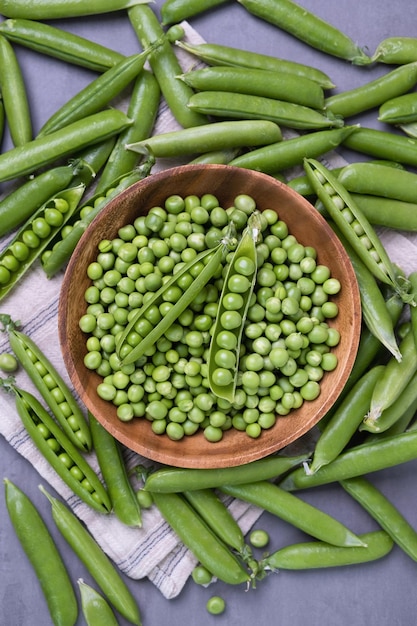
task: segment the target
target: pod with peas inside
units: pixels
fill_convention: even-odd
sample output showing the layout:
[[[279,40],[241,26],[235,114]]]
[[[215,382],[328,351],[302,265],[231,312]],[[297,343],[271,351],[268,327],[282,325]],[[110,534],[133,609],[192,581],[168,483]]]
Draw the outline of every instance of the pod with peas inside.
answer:
[[[59,304],[59,333],[63,356],[70,378],[81,399],[108,431],[126,446],[152,460],[180,467],[212,468],[239,465],[273,454],[309,431],[334,404],[350,373],[358,346],[361,318],[359,291],[351,263],[339,239],[308,201],[281,182],[260,172],[224,165],[177,166],[152,175],[128,188],[112,200],[87,230],[73,254],[64,277]]]

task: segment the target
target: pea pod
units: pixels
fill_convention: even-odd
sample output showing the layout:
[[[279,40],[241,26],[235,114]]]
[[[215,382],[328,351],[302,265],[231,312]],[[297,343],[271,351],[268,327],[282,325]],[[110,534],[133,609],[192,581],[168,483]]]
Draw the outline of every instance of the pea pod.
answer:
[[[75,122],[46,136],[36,138],[22,146],[18,146],[7,151],[0,155],[0,181],[6,181],[33,172],[42,166],[48,165],[58,159],[73,154],[78,150],[95,143],[98,143],[118,133],[131,124],[126,115],[117,109],[97,113]]]
[[[416,93],[412,92],[397,96],[384,101],[379,109],[378,120],[390,124],[398,125],[417,121],[417,100]]]
[[[187,502],[181,495],[172,493],[158,494],[153,494],[155,504],[163,517],[176,533],[181,540],[191,551],[198,560],[217,578],[229,584],[236,585],[249,582],[250,576],[243,566],[227,547],[217,537],[193,510]]]
[[[405,64],[417,61],[417,38],[400,36],[393,36],[385,39],[380,42],[371,58],[374,61],[387,64],[393,64],[398,65]]]
[[[70,389],[58,372],[42,351],[28,335],[9,325],[8,330],[10,346],[20,362],[42,396],[58,422],[68,437],[76,447],[86,452],[90,450],[92,446],[91,433],[85,418]]]
[[[61,107],[47,120],[38,133],[38,137],[42,137],[58,130],[72,123],[99,112],[103,109],[133,81],[142,70],[153,46],[138,54],[134,54],[124,58],[115,65],[100,75],[69,100]]]
[[[140,508],[137,498],[129,479],[119,443],[114,438],[96,419],[90,412],[89,414],[89,422],[93,440],[94,448],[103,477],[106,484],[109,495],[112,505],[112,510],[120,521],[129,526],[140,527],[142,523]]]
[[[417,137],[417,122],[411,122],[407,123],[404,123],[399,125],[400,129],[409,137],[416,139]]]
[[[400,170],[385,165],[374,163],[364,162],[362,163],[353,163],[348,165],[341,170],[337,177],[339,181],[349,192],[361,194],[374,195],[412,203],[416,201],[417,191],[417,174],[406,170]]]
[[[223,65],[281,72],[309,79],[317,83],[325,89],[330,89],[335,86],[331,79],[322,71],[314,67],[289,60],[279,58],[254,52],[213,43],[206,43],[194,44],[177,40],[176,45],[210,65],[214,65],[218,66]]]
[[[278,570],[282,569],[297,570],[337,567],[369,562],[384,557],[392,550],[394,543],[389,534],[382,530],[378,530],[359,535],[366,547],[344,547],[332,546],[324,542],[307,542],[295,544],[282,548],[267,557],[263,562],[266,569]]]
[[[101,513],[108,514],[111,508],[110,501],[106,490],[95,472],[86,460],[72,443],[39,401],[29,392],[18,387],[12,382],[1,380],[2,384],[14,393],[17,411],[27,432],[34,443],[57,474],[78,497],[95,510]]]
[[[377,129],[369,128],[363,126],[358,128],[356,132],[346,137],[343,141],[343,145],[352,150],[380,159],[386,159],[415,167],[417,166],[417,140],[387,131]]]
[[[417,350],[417,307],[411,307],[410,309],[411,327],[411,331],[413,335],[416,348]],[[410,272],[409,278],[411,289],[413,293],[417,294],[417,271]]]
[[[188,469],[169,467],[159,469],[147,476],[144,489],[153,493],[171,493],[199,489],[220,487],[225,484],[231,485],[247,483],[253,480],[257,481],[280,477],[307,460],[308,454],[289,456],[276,454],[265,458],[242,465],[231,467],[215,469]]]
[[[404,299],[408,300],[407,287],[398,284],[396,273],[393,265],[377,233],[354,202],[349,193],[326,167],[314,159],[304,159],[304,168],[319,198],[342,234],[375,277],[382,282],[390,285],[398,291]]]
[[[0,12],[3,16],[13,18],[22,18],[38,20],[46,20],[99,14],[126,9],[142,2],[148,2],[148,0],[91,0],[88,4],[79,2],[79,0],[41,0],[35,4],[27,0],[2,0],[0,3]]]
[[[78,610],[77,601],[72,584],[62,558],[48,529],[37,509],[27,495],[8,479],[4,479],[5,489],[6,507],[16,534],[36,574],[47,603],[52,621],[55,626],[72,626],[77,622]]]
[[[225,0],[165,0],[162,5],[160,11],[162,22],[163,25],[176,24],[199,14],[204,11],[208,10],[225,3],[227,1]]]
[[[111,49],[60,28],[37,21],[20,18],[22,19],[6,19],[0,25],[0,33],[10,41],[49,56],[99,72],[105,71],[123,59],[123,55]]]
[[[78,218],[82,212],[82,219],[68,220],[70,229],[69,233],[63,238],[50,241],[50,246],[46,252],[41,258],[42,266],[48,278],[54,276],[65,264],[69,259],[84,232],[96,216],[112,198],[132,184],[141,180],[149,174],[154,163],[153,157],[151,157],[136,170],[129,174],[122,176],[111,185],[106,191],[106,196],[99,192],[82,204],[74,217]]]
[[[249,217],[248,224],[230,262],[225,278],[210,344],[208,362],[208,376],[210,388],[216,396],[233,402],[237,383],[239,357],[244,326],[257,275],[257,262],[256,243],[261,233],[260,216],[259,212],[255,212]],[[237,308],[231,310],[225,306],[229,294],[235,294],[234,307],[237,302]],[[240,298],[235,297],[239,294]]]
[[[409,202],[380,196],[350,192],[354,201],[368,220],[374,226],[380,226],[402,231],[417,232],[417,202]]]
[[[116,568],[89,532],[67,506],[49,494],[44,488],[40,487],[41,491],[48,499],[51,505],[53,519],[58,529],[69,545],[85,566],[114,608],[129,621],[137,626],[141,626],[141,619],[137,604],[128,587],[124,582]]]
[[[353,40],[331,24],[291,0],[238,0],[241,5],[252,14],[270,23],[287,32],[312,47],[331,55],[351,62],[356,65],[367,65],[372,61]]]
[[[76,208],[84,192],[85,186],[81,184],[76,187],[69,188],[57,194],[38,209],[32,217],[21,227],[12,240],[0,254],[0,299],[4,298],[24,275],[46,247],[55,234]]]
[[[329,113],[324,113],[302,105],[277,99],[244,93],[237,94],[231,91],[201,91],[191,96],[188,102],[188,107],[193,111],[212,116],[216,118],[268,120],[289,128],[307,130],[319,129],[343,126],[343,120]]]
[[[92,587],[86,583],[82,579],[78,579],[77,583],[80,591],[81,603],[83,614],[87,624],[87,626],[117,626],[118,623],[114,614],[111,608],[104,598]]]
[[[197,164],[221,164],[226,165],[241,152],[239,148],[232,148],[234,149],[215,150],[207,152],[201,155],[196,157],[189,162],[188,165]]]
[[[133,144],[127,144],[126,148],[143,154],[150,152],[156,157],[174,157],[223,149],[228,149],[240,147],[265,145],[280,141],[282,136],[279,126],[272,121],[262,120],[238,120],[240,121],[216,122],[194,128],[189,128],[158,134]]]

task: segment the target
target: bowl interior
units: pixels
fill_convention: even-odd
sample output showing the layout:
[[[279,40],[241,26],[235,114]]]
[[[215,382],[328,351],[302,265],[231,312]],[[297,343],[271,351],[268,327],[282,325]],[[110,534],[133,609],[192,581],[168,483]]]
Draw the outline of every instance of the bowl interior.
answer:
[[[59,334],[63,356],[70,378],[83,403],[115,438],[131,449],[151,460],[170,465],[184,467],[209,468],[239,465],[264,457],[290,444],[311,429],[336,401],[350,373],[356,354],[359,340],[361,319],[359,291],[352,266],[342,245],[325,221],[310,203],[287,186],[271,177],[254,171],[222,165],[198,166],[175,167],[155,174],[132,186],[110,202],[84,234],[71,258],[63,280],[59,306]],[[83,359],[86,352],[86,338],[79,328],[78,323],[86,308],[84,293],[90,282],[86,274],[87,265],[96,258],[98,243],[104,238],[110,239],[116,236],[120,226],[133,222],[138,215],[145,214],[150,207],[163,204],[166,197],[172,194],[201,196],[207,192],[216,195],[224,208],[230,206],[237,194],[245,193],[254,197],[259,209],[275,209],[301,244],[315,247],[318,254],[318,262],[329,266],[333,276],[340,280],[342,289],[335,299],[339,307],[339,316],[329,323],[336,326],[341,334],[341,341],[334,350],[338,358],[338,366],[334,371],[326,373],[321,382],[321,392],[317,400],[306,402],[287,416],[278,418],[272,429],[264,430],[259,438],[251,439],[245,434],[234,429],[227,431],[220,442],[210,444],[201,432],[174,442],[165,435],[154,435],[147,419],[135,418],[129,422],[119,421],[114,405],[97,397],[96,388],[101,379],[97,374],[84,366]]]

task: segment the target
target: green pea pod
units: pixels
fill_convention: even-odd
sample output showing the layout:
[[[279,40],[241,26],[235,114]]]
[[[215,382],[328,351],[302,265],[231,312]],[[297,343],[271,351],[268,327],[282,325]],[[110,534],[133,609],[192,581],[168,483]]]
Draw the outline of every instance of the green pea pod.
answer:
[[[122,176],[118,179],[106,190],[106,194],[99,193],[88,199],[84,204],[80,206],[73,220],[68,219],[68,224],[71,228],[69,233],[65,237],[60,239],[50,240],[50,247],[45,255],[41,257],[42,266],[48,278],[50,278],[63,268],[73,253],[81,237],[98,213],[119,193],[134,183],[139,181],[149,175],[154,163],[153,157],[149,157],[146,161],[134,171],[129,174]],[[85,212],[81,220],[79,219],[81,211]]]
[[[342,119],[335,116],[330,111],[325,114],[306,106],[277,99],[244,93],[237,94],[231,91],[201,91],[192,95],[188,102],[188,107],[193,111],[212,116],[216,118],[239,119],[268,120],[289,128],[305,130],[321,129],[335,127],[342,127],[344,123]]]
[[[378,120],[390,124],[398,125],[417,121],[417,94],[413,92],[400,95],[384,101],[384,102],[379,109]]]
[[[57,474],[78,497],[95,510],[101,513],[108,514],[111,508],[111,504],[107,492],[96,473],[86,460],[72,443],[39,401],[30,392],[12,385],[12,390],[15,395],[16,407],[23,424],[33,442]]]
[[[413,232],[417,232],[417,202],[409,202],[375,195],[363,194],[351,192],[352,197],[355,202],[371,224],[375,226],[381,226],[392,229]]]
[[[176,24],[199,14],[205,11],[225,3],[226,0],[165,0],[162,5],[160,11],[162,22],[163,25]]]
[[[80,3],[79,0],[42,0],[38,1],[34,4],[25,0],[1,0],[0,5],[0,12],[3,16],[13,18],[23,18],[37,20],[46,20],[93,15],[122,10],[149,0],[92,0],[88,3]]]
[[[37,509],[28,497],[13,483],[8,479],[4,479],[5,489],[6,507],[15,532],[36,574],[47,603],[54,626],[72,626],[77,622],[78,610],[77,601],[70,578],[54,541],[45,523]]]
[[[47,497],[51,504],[52,514],[56,526],[69,545],[85,566],[114,608],[129,621],[137,626],[141,626],[141,619],[137,604],[129,589],[121,577],[118,571],[104,552],[85,527],[66,505],[49,494],[44,488],[40,487],[43,494]]]
[[[394,267],[380,239],[375,230],[354,202],[350,194],[331,172],[316,159],[304,159],[304,168],[317,195],[322,202],[326,210],[344,237],[375,277],[382,282],[391,285],[406,300],[410,299],[407,292],[408,286],[399,285]]]
[[[122,455],[120,445],[114,438],[96,419],[90,412],[89,415],[89,422],[93,440],[94,448],[103,477],[106,484],[109,495],[112,505],[112,510],[120,521],[129,526],[139,527],[142,525],[140,507],[137,498],[129,479]]]
[[[0,93],[0,141],[2,140],[4,132],[5,119],[4,104],[2,97]]]
[[[337,176],[338,180],[349,192],[379,196],[411,203],[416,202],[417,192],[417,174],[406,170],[401,170],[377,163],[366,162],[360,163],[351,163],[343,168]],[[404,224],[405,229],[408,224]]]
[[[231,485],[247,483],[253,481],[265,480],[282,476],[308,459],[308,453],[300,455],[290,456],[276,454],[265,458],[242,465],[231,467],[215,469],[187,469],[170,467],[159,469],[147,476],[144,489],[153,493],[172,493],[199,489],[220,487],[225,484]]]
[[[210,151],[203,154],[194,158],[188,163],[189,165],[196,164],[220,164],[227,165],[233,158],[237,157],[240,152],[240,148],[230,149],[218,150]]]
[[[331,55],[351,62],[356,65],[367,65],[372,61],[353,40],[331,24],[291,0],[237,0],[246,10],[285,31],[312,47]]]
[[[142,52],[124,58],[114,66],[102,73],[68,101],[49,118],[39,131],[38,137],[42,137],[58,130],[72,123],[102,110],[134,80],[141,71],[152,49],[152,46]]]
[[[380,42],[371,58],[373,62],[379,62],[387,64],[393,64],[398,65],[405,64],[417,61],[417,38],[409,37],[393,36],[385,39]]]
[[[277,570],[283,569],[300,570],[346,566],[373,561],[384,557],[392,550],[394,543],[389,534],[382,530],[378,530],[358,535],[366,547],[344,547],[332,546],[324,542],[307,542],[295,544],[282,548],[267,557],[263,562],[266,569]]]
[[[340,522],[326,513],[268,481],[260,481],[251,483],[231,486],[225,485],[219,488],[222,492],[260,507],[264,510],[284,520],[319,540],[325,541],[329,544],[348,547],[365,545],[361,539]]]
[[[176,533],[180,539],[191,551],[198,560],[215,576],[220,580],[229,584],[236,585],[250,581],[249,574],[231,551],[218,538],[181,495],[172,493],[158,494],[153,494],[155,504],[163,517]]]
[[[413,139],[417,139],[417,122],[409,122],[411,123],[401,124],[400,123],[399,127],[407,136],[413,138]]]
[[[417,350],[417,307],[411,307],[410,309],[411,327],[411,331],[413,335],[416,348]],[[409,279],[410,283],[412,292],[416,295],[417,300],[417,271],[410,272]]]
[[[21,146],[17,146],[5,152],[0,155],[0,181],[10,180],[26,174],[30,174],[38,169],[66,156],[72,155],[83,148],[102,141],[117,134],[132,123],[124,113],[116,109],[96,113],[43,137],[38,137]]]
[[[78,579],[77,583],[80,591],[81,603],[83,614],[87,624],[87,626],[118,626],[118,623],[114,614],[111,608],[104,598],[93,588],[81,579]]]
[[[75,65],[85,67],[94,71],[105,71],[123,59],[123,55],[106,47],[60,28],[37,21],[25,19],[6,19],[0,25],[0,33],[10,41],[36,51],[42,54],[54,57]]]
[[[386,159],[415,167],[417,166],[417,140],[387,131],[364,127],[363,126],[358,128],[356,133],[352,133],[343,140],[343,145],[351,150],[374,157],[378,159]]]
[[[15,146],[21,146],[32,140],[32,125],[27,93],[23,76],[16,56],[12,46],[7,39],[0,35],[0,88],[2,95],[5,113],[12,141]]]
[[[69,387],[55,368],[42,351],[29,336],[15,329],[9,329],[9,336],[10,345],[18,359],[42,396],[56,419],[68,437],[76,447],[86,452],[91,450],[92,444],[91,434],[86,420]]]
[[[69,188],[57,194],[43,205],[19,230],[15,236],[0,255],[0,299],[4,298],[24,275],[46,247],[58,230],[76,208],[85,190],[85,186],[81,184],[76,187]]]
[[[255,286],[257,273],[257,259],[256,244],[261,232],[260,215],[258,211],[249,216],[248,225],[243,234],[238,246],[232,256],[225,278],[210,344],[208,362],[208,377],[210,388],[216,396],[233,402],[237,383],[239,357],[243,331],[252,294]],[[241,293],[243,304],[238,311],[228,312],[224,305],[226,296],[234,291],[233,283],[234,277],[239,276],[245,281],[246,290]],[[224,329],[232,333],[236,344],[229,349],[220,342],[221,334]],[[226,367],[220,356],[227,352],[227,358],[234,362]],[[229,322],[224,322],[225,318],[229,319],[232,314],[238,322],[233,322],[233,328],[229,330]]]

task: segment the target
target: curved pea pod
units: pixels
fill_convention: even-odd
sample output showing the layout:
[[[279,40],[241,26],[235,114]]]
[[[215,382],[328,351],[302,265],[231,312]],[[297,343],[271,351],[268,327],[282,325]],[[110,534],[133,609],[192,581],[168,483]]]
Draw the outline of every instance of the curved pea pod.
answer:
[[[242,465],[231,467],[215,469],[188,469],[169,467],[159,469],[147,476],[144,489],[153,493],[172,493],[186,491],[190,491],[194,489],[215,488],[226,484],[230,485],[247,483],[256,480],[264,480],[281,477],[308,459],[308,454],[289,456],[276,454],[265,458]]]
[[[88,626],[118,626],[118,623],[114,614],[111,608],[105,599],[93,588],[81,579],[77,579],[77,583],[80,591],[81,605],[84,617]]]
[[[149,175],[154,163],[153,157],[151,157],[134,171],[117,179],[106,191],[105,196],[102,191],[91,197],[84,203],[80,206],[75,215],[72,212],[71,219],[66,220],[71,228],[69,234],[62,238],[62,232],[57,233],[58,237],[61,233],[61,238],[50,239],[47,253],[41,257],[42,267],[48,278],[52,278],[64,266],[71,256],[84,232],[99,212],[106,206],[109,201],[119,193],[134,183]],[[80,213],[82,213],[82,218],[80,219]]]
[[[41,350],[29,336],[18,330],[14,329],[9,331],[9,339],[10,345],[18,359],[42,396],[56,419],[68,437],[76,447],[86,452],[92,449],[92,441],[89,426],[83,414],[70,389],[56,369]]]
[[[76,187],[69,188],[57,194],[49,200],[22,226],[13,239],[0,254],[0,299],[4,298],[9,292],[24,275],[46,247],[50,241],[76,208],[85,190],[85,186],[81,184]]]
[[[41,491],[48,499],[51,504],[52,516],[58,529],[69,545],[85,566],[111,604],[118,611],[129,621],[137,626],[141,626],[141,621],[139,609],[133,596],[116,568],[86,528],[64,503],[50,495],[44,488],[40,487]]]
[[[3,16],[13,18],[22,18],[38,20],[44,20],[65,18],[99,14],[126,9],[142,2],[147,2],[150,0],[92,0],[88,3],[80,3],[79,0],[41,0],[36,2],[36,4],[30,3],[26,0],[2,0],[0,4],[0,11]]]
[[[0,88],[3,100],[5,115],[13,144],[17,146],[23,145],[32,139],[32,126],[31,117],[25,83],[19,63],[12,46],[6,38],[0,35]]]
[[[323,19],[291,0],[237,0],[243,7],[254,15],[278,27],[311,46],[328,54],[351,62],[356,65],[367,65],[372,61],[353,40],[341,31]]]
[[[217,122],[194,128],[189,128],[158,134],[141,141],[126,145],[126,149],[145,154],[151,153],[156,157],[173,157],[198,153],[205,153],[209,151],[251,146],[266,145],[281,141],[283,135],[278,125],[271,121],[265,120],[237,120],[239,121]]]
[[[95,71],[105,71],[123,59],[123,55],[106,47],[77,35],[51,25],[32,20],[20,18],[21,19],[6,19],[0,25],[0,33],[9,40],[45,55],[51,56],[73,64],[88,68]]]
[[[370,562],[384,557],[392,550],[394,543],[389,534],[381,529],[359,535],[365,547],[344,547],[332,546],[324,542],[307,542],[295,544],[279,549],[264,560],[263,564],[266,569],[277,570],[284,569],[295,570],[314,569],[332,567],[338,567]]]
[[[227,1],[225,0],[165,0],[162,5],[160,11],[163,26],[164,25],[176,24],[191,17],[195,16],[205,11],[225,3]]]
[[[45,523],[37,509],[27,495],[8,479],[4,478],[6,506],[9,516],[17,536],[35,572],[46,600],[52,621],[55,626],[72,626],[76,623],[78,615],[77,601],[72,584],[64,563],[55,543]]]
[[[193,111],[211,116],[232,119],[239,119],[268,120],[292,129],[310,130],[337,127],[341,127],[345,124],[342,119],[335,116],[330,112],[323,113],[309,107],[298,104],[277,99],[244,93],[237,94],[231,91],[200,91],[191,96],[188,102],[188,107]]]
[[[23,225],[0,255],[0,300],[6,296],[9,292],[24,275],[46,247],[56,233],[75,210],[84,192],[85,186],[81,184],[76,187],[72,187],[57,194],[49,200]]]
[[[96,419],[90,412],[89,414],[89,421],[93,440],[94,448],[103,477],[106,484],[109,495],[112,505],[112,510],[121,522],[129,526],[140,527],[142,523],[139,503],[129,479],[122,455],[120,445],[114,438]]]
[[[407,286],[399,284],[394,267],[378,235],[354,201],[349,193],[333,174],[323,165],[314,159],[304,159],[304,168],[318,197],[322,202],[326,210],[347,241],[363,262],[378,280],[391,286],[406,300],[410,299]]]
[[[405,170],[401,170],[382,164],[366,162],[352,163],[341,169],[337,176],[340,183],[351,193],[365,194],[388,198],[412,203],[416,203],[417,193],[417,175],[413,172]],[[406,229],[406,222],[404,226]]]
[[[111,504],[106,490],[93,469],[37,399],[30,392],[13,386],[16,402],[16,407],[23,424],[33,442],[37,447],[51,466],[73,492],[88,505],[100,513],[108,514],[111,508]]]
[[[247,226],[229,264],[221,294],[209,350],[208,363],[208,377],[210,388],[216,396],[233,402],[237,383],[239,355],[244,325],[252,294],[256,283],[257,265],[256,243],[261,233],[260,216],[259,212],[255,212],[249,218]],[[239,310],[228,310],[225,306],[227,296],[232,293],[239,293],[242,300]],[[227,334],[227,342],[222,340],[224,330]]]
[[[385,39],[380,42],[371,58],[373,62],[379,62],[387,64],[393,64],[398,65],[405,64],[417,61],[417,38],[401,36],[393,36]]]
[[[197,164],[221,164],[225,165],[227,164],[240,153],[240,148],[232,148],[234,149],[215,150],[207,152],[202,154],[189,161],[188,165]]]
[[[412,92],[385,100],[379,109],[378,120],[390,124],[398,125],[417,121],[417,94]]]
[[[249,582],[250,577],[247,571],[227,546],[218,538],[181,495],[172,493],[158,494],[153,494],[154,502],[164,519],[172,528],[181,540],[199,561],[203,565],[216,577],[226,583],[236,585]]]
[[[132,123],[122,111],[114,109],[99,112],[72,123],[57,131],[41,137],[37,137],[21,146],[17,146],[5,152],[0,155],[0,181],[10,180],[26,174],[30,174],[39,168],[47,165],[59,159],[73,154],[86,147],[104,140],[117,134]]]

